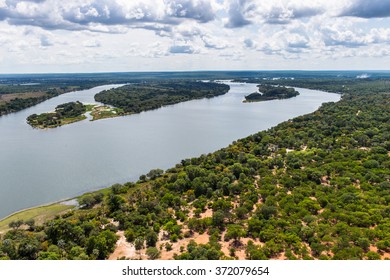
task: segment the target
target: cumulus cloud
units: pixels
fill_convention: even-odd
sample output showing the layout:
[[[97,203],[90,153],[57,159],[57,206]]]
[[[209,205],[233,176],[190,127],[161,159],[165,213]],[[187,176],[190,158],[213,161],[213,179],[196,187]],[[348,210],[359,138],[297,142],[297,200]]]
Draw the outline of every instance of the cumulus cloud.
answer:
[[[366,33],[361,30],[356,29],[350,24],[346,24],[342,21],[337,21],[332,24],[324,26],[320,29],[325,46],[342,46],[350,48],[354,48],[362,46],[366,46],[371,43],[369,38]]]
[[[247,14],[249,14],[255,7],[251,0],[236,0],[238,1],[234,1],[230,4],[229,11],[229,17],[228,21],[225,25],[226,27],[231,28],[237,28],[245,26],[252,23],[251,22],[250,20],[246,19]]]
[[[154,58],[165,62],[172,61],[172,70],[177,63],[178,54],[189,54],[180,56],[180,63],[191,60],[191,54],[203,54],[196,57],[197,65],[209,65],[229,61],[235,61],[238,68],[242,68],[237,61],[242,61],[246,65],[257,65],[265,60],[281,62],[299,58],[308,61],[321,61],[364,57],[364,60],[374,58],[388,63],[390,55],[390,19],[369,19],[390,16],[389,0],[362,1],[358,0],[156,0],[0,0],[0,56],[6,57],[10,60],[34,63],[39,60],[43,63],[51,58],[53,63],[64,61],[74,63],[97,57],[96,64],[109,65],[115,63],[109,57],[115,54],[117,61],[129,59],[129,62],[122,65],[141,65],[146,69],[155,62]],[[64,51],[75,58],[71,60],[62,59]]]
[[[168,16],[179,18],[187,18],[194,19],[200,22],[208,22],[214,19],[215,15],[212,7],[209,1],[201,0],[169,0],[165,1],[166,5],[167,5],[166,10]]]
[[[194,53],[194,50],[192,46],[186,45],[174,45],[169,48],[169,52],[173,54],[190,54]]]
[[[221,50],[226,48],[230,46],[229,45],[226,41],[209,35],[204,35],[206,36],[202,36],[202,39],[206,48],[215,49]]]
[[[379,18],[390,17],[390,0],[355,0],[341,12],[340,16],[349,16],[365,18]]]
[[[23,0],[19,1],[7,0],[0,9],[0,20],[7,20],[10,24],[17,25],[27,25],[38,26],[42,28],[52,30],[56,29],[75,30],[83,30],[102,31],[97,27],[100,25],[111,27],[109,26],[121,25],[129,27],[142,28],[144,27],[150,29],[154,27],[158,31],[166,31],[167,27],[161,25],[177,25],[186,20],[193,20],[198,22],[205,23],[214,20],[215,16],[214,10],[209,1],[203,0],[161,0],[157,1],[147,0],[134,0],[130,1],[120,0],[72,0],[68,1],[48,0],[44,1],[38,0]],[[159,24],[157,27],[152,24]]]
[[[41,46],[44,47],[52,46],[53,44],[53,43],[47,36],[43,35],[42,35],[40,39]]]
[[[291,1],[278,0],[272,1],[248,0],[234,0],[230,3],[229,10],[229,19],[225,27],[232,28],[242,27],[257,22],[257,23],[280,24],[286,24],[296,19],[311,17],[325,12],[324,4],[316,1],[299,1],[295,0]]]
[[[246,38],[243,42],[245,47],[248,48],[254,48],[255,46],[255,42],[251,39],[250,38]]]

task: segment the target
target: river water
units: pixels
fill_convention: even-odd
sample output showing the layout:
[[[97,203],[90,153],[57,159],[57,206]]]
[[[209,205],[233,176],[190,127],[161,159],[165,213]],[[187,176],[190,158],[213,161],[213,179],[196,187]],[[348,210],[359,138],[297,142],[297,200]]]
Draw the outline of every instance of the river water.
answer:
[[[227,94],[210,99],[194,100],[134,115],[96,121],[86,120],[61,127],[45,130],[33,129],[25,121],[30,114],[53,111],[56,106],[63,103],[78,100],[84,103],[96,103],[93,96],[102,90],[114,87],[110,85],[64,94],[22,111],[0,117],[0,218],[19,210],[79,195],[85,192],[109,186],[114,183],[138,180],[139,176],[155,168],[167,169],[184,159],[215,151],[228,145],[233,141],[268,128],[297,116],[313,112],[324,102],[338,101],[341,97],[337,94],[298,88],[300,95],[291,99],[252,103],[243,103],[244,96],[257,90],[255,84],[224,82],[230,85],[231,89]]]

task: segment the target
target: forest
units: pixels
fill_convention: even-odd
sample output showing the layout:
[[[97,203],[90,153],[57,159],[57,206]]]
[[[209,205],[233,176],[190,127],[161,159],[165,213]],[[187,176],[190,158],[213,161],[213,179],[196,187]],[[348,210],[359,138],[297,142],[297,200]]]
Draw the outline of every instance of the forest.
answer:
[[[27,119],[27,123],[33,127],[38,128],[52,128],[82,120],[86,118],[84,115],[87,111],[87,107],[83,104],[78,101],[76,102],[70,102],[58,105],[55,109],[55,112],[43,113],[38,115],[34,114],[30,115]]]
[[[319,81],[304,80],[294,86],[311,86],[318,89],[322,87],[344,93],[340,102],[334,103],[325,103],[316,112],[292,119],[266,131],[262,131],[234,142],[230,146],[209,154],[184,160],[167,170],[155,169],[140,177],[138,181],[114,185],[107,189],[79,197],[80,207],[38,225],[34,220],[10,222],[10,230],[0,236],[0,259],[75,259],[108,259],[115,250],[117,240],[123,236],[135,249],[136,255],[122,257],[133,259],[154,259],[165,258],[189,260],[212,259],[303,259],[307,260],[318,259],[364,259],[373,260],[390,258],[390,108],[389,80],[363,81],[347,85],[339,81],[321,85]],[[128,106],[126,87],[116,94],[121,97],[122,106]],[[170,92],[167,85],[155,89]]]
[[[209,98],[224,94],[229,91],[229,86],[224,84],[208,82],[200,82],[184,80],[172,81],[152,81],[140,83],[129,84],[119,88],[103,91],[95,95],[95,100],[102,103],[111,105],[123,110],[126,113],[138,113],[149,110],[157,109],[163,106],[170,105],[194,99]]]
[[[300,93],[293,88],[288,88],[284,86],[261,85],[258,85],[259,91],[260,93],[254,92],[256,93],[252,93],[247,96],[245,96],[245,102],[252,102],[265,101],[277,99],[286,99],[294,97],[298,95]]]

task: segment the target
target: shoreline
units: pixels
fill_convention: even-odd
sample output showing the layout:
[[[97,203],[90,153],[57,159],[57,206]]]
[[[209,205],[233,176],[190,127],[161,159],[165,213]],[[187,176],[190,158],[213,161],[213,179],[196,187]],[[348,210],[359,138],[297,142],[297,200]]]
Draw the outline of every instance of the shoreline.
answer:
[[[47,207],[55,205],[64,205],[78,207],[79,205],[77,201],[77,199],[79,196],[71,198],[63,199],[54,202],[50,202],[45,204],[34,206],[22,209],[12,213],[4,217],[0,218],[0,223],[18,214],[40,208]],[[67,204],[64,202],[72,202],[70,201],[75,201],[75,203],[71,203]],[[80,195],[81,196],[85,194]]]

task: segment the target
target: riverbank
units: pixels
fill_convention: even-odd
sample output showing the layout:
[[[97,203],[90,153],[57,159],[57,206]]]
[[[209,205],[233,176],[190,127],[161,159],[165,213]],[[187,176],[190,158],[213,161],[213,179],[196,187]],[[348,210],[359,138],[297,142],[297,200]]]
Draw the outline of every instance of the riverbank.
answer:
[[[21,210],[11,214],[1,219],[0,220],[0,234],[1,234],[9,230],[9,224],[14,221],[24,220],[24,221],[32,219],[35,221],[35,225],[42,225],[46,221],[53,218],[58,215],[61,215],[70,210],[78,208],[78,203],[76,198],[72,198],[74,199],[69,199],[56,202],[44,205],[33,207]]]

